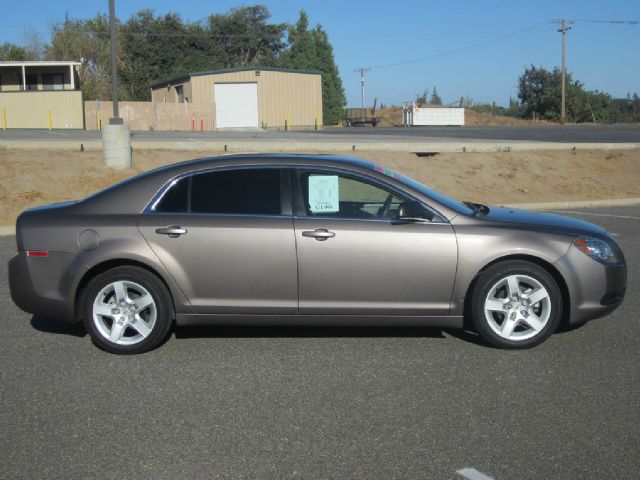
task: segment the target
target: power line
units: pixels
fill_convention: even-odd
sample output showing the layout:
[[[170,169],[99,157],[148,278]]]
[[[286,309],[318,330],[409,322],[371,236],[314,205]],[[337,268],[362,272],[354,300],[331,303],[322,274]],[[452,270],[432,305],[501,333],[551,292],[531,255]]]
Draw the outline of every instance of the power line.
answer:
[[[540,33],[551,29],[546,22],[517,30],[501,36],[481,42],[463,47],[434,54],[427,56],[387,64],[373,65],[369,68],[377,69],[393,67],[422,62],[437,58],[461,53],[471,51],[475,51],[494,46],[502,43],[506,43]]]
[[[626,24],[636,26],[640,24],[640,20],[603,20],[583,19],[572,20],[573,22],[590,23],[598,23],[619,24]]]

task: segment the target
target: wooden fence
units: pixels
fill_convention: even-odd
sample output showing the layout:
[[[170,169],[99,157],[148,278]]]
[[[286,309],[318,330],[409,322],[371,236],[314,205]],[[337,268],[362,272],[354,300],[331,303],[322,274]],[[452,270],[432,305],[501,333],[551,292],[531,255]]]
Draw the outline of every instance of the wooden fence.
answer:
[[[190,131],[213,131],[215,124],[215,111],[212,105],[185,103],[168,103],[134,102],[119,102],[119,115],[132,130]],[[84,101],[85,126],[86,130],[98,130],[101,124],[106,123],[113,114],[111,101]]]

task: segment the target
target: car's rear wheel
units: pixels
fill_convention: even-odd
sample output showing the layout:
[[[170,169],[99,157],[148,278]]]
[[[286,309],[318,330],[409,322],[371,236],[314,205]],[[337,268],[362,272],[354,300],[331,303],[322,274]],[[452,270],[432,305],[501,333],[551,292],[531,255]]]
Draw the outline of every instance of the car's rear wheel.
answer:
[[[512,349],[529,348],[539,344],[548,338],[557,329],[562,313],[562,295],[556,281],[546,270],[533,263],[525,261],[506,261],[494,265],[485,270],[477,280],[472,299],[472,312],[474,324],[478,332],[485,341],[495,347]]]
[[[94,278],[88,284],[84,297],[84,321],[94,343],[101,348],[112,353],[129,354],[139,354],[154,348],[165,340],[173,319],[173,310],[170,295],[166,287],[156,276],[144,269],[133,266],[122,266],[104,272]]]

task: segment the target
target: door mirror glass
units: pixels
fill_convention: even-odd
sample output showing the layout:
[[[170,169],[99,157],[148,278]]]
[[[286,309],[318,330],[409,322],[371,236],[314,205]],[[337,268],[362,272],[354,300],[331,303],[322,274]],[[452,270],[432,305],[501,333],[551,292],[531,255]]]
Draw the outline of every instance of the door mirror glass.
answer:
[[[398,209],[398,214],[397,216],[398,220],[407,221],[433,220],[434,215],[417,201],[406,201],[401,204]]]

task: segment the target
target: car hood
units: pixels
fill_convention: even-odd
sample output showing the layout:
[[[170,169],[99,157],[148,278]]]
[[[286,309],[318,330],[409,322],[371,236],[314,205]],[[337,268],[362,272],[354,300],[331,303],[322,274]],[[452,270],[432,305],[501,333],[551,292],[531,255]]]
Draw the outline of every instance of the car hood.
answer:
[[[601,227],[591,223],[573,218],[560,215],[492,206],[489,213],[480,218],[488,221],[506,223],[520,225],[538,230],[543,230],[556,231],[564,233],[571,233],[603,236],[607,235],[607,231]]]

